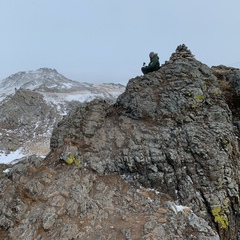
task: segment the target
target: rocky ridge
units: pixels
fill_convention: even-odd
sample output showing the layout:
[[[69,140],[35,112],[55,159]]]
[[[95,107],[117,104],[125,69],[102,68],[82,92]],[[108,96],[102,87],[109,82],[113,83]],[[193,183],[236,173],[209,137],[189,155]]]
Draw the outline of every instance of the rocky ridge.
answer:
[[[70,93],[79,92],[83,93],[86,92],[94,94],[99,94],[101,97],[101,93],[104,93],[105,97],[111,98],[115,95],[110,93],[116,91],[116,92],[123,87],[125,87],[120,84],[94,84],[82,82],[74,81],[69,79],[62,75],[63,74],[58,73],[56,69],[46,68],[42,68],[32,71],[26,71],[28,72],[23,71],[16,73],[0,81],[0,100],[2,100],[15,92],[15,90],[20,88],[32,90],[43,93],[43,95],[47,93]],[[109,91],[102,91],[104,88]],[[89,98],[90,101],[94,98]]]
[[[82,83],[68,79],[59,73],[55,69],[43,68],[33,71],[21,72],[14,74],[7,78],[0,81],[0,127],[0,142],[1,140],[0,150],[6,154],[21,149],[22,153],[26,155],[36,154],[40,156],[42,155],[46,156],[50,150],[49,147],[50,138],[53,127],[61,120],[62,116],[81,102],[90,101],[93,99],[106,99],[111,102],[114,102],[117,96],[124,91],[125,87],[119,84],[100,84],[98,85],[86,83]]]
[[[196,60],[185,45],[181,45],[165,64],[158,71],[131,79],[128,84],[124,93],[119,96],[115,104],[111,104],[104,100],[96,100],[79,105],[60,121],[54,129],[51,139],[51,151],[44,161],[33,157],[17,164],[6,173],[1,175],[0,192],[1,196],[0,235],[3,239],[152,239],[240,239],[239,230],[239,153],[237,133],[238,129],[233,127],[232,121],[233,116],[215,72],[206,65]]]

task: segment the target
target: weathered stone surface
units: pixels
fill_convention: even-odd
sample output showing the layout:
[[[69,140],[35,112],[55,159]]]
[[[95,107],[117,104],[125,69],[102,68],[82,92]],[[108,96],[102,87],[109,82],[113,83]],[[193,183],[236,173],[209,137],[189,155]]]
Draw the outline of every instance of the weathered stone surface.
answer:
[[[6,100],[0,103],[0,116],[1,114],[0,122],[1,128],[0,132],[1,150],[5,150],[7,152],[15,151],[28,143],[29,149],[34,145],[34,141],[36,138],[43,143],[38,146],[36,142],[36,144],[39,148],[39,152],[47,154],[49,150],[47,145],[45,146],[44,142],[49,142],[49,138],[48,134],[47,129],[52,129],[54,124],[61,118],[59,113],[55,107],[48,104],[44,99],[43,95],[37,92],[26,89],[21,88],[16,91],[14,95],[5,99]],[[32,142],[28,140],[31,138]],[[36,152],[38,152],[36,148]]]
[[[29,165],[29,161],[17,164],[8,174],[1,173],[0,194],[1,198],[0,229],[0,238],[11,239],[55,239],[162,239],[207,239],[211,240],[224,239],[238,239],[239,201],[239,158],[238,141],[232,127],[232,114],[222,92],[217,78],[209,67],[196,60],[186,46],[181,45],[159,71],[147,74],[130,80],[125,91],[117,100],[116,104],[112,105],[103,100],[97,100],[81,105],[67,115],[54,130],[51,140],[51,152],[46,159]],[[81,165],[66,165],[62,160],[69,157],[69,153],[79,158]]]
[[[25,168],[22,172],[27,183],[33,183],[33,187],[37,185],[33,181],[41,183],[43,172],[47,173],[52,176],[49,181],[41,184],[44,186],[44,199],[42,196],[43,192],[36,191],[33,199],[34,190],[31,195],[25,194],[20,182],[5,181],[6,188],[1,192],[0,233],[0,239],[44,239],[49,240],[56,239],[108,239],[111,235],[111,239],[148,239],[149,234],[156,239],[160,239],[169,240],[174,238],[177,228],[180,239],[185,239],[191,225],[191,232],[195,239],[219,239],[218,235],[203,219],[199,218],[191,212],[184,211],[185,207],[181,210],[174,210],[173,206],[177,209],[178,206],[173,203],[171,197],[151,189],[135,187],[126,182],[123,178],[118,175],[101,176],[91,170],[77,166],[59,165],[54,170],[44,164],[38,164],[38,173],[34,172],[30,172]],[[2,182],[7,177],[2,174],[0,176]],[[7,176],[11,178],[12,172]],[[48,161],[53,160],[49,158]]]
[[[233,129],[235,134],[239,139],[240,137],[240,107],[240,70],[236,68],[228,67],[221,65],[219,66],[214,66],[210,69],[214,72],[213,73],[218,79],[219,84],[221,88],[227,103],[232,113],[233,119],[233,124],[234,128]]]
[[[83,163],[89,166],[100,174],[115,173],[126,174],[132,179],[144,185],[169,194],[175,199],[192,208],[194,212],[198,214],[218,229],[221,236],[226,239],[230,239],[230,234],[237,234],[237,217],[236,212],[238,208],[239,180],[238,176],[239,166],[238,158],[239,156],[238,143],[232,130],[232,115],[223,95],[217,78],[209,67],[196,60],[185,47],[179,47],[169,60],[159,71],[147,74],[130,80],[124,93],[117,98],[117,103],[113,106],[103,101],[94,102],[80,107],[65,118],[54,131],[51,141],[52,150],[71,145],[77,146]],[[88,121],[90,116],[94,116],[94,121]],[[221,209],[216,215],[216,209]]]
[[[225,65],[221,65],[219,66],[213,66],[211,69],[213,73],[220,81],[229,82],[233,86],[235,91],[237,94],[238,96],[240,93],[240,69],[231,67],[223,66]]]
[[[125,86],[118,84],[101,84],[97,85],[88,83],[82,83],[68,79],[59,73],[54,69],[42,68],[35,71],[21,72],[12,75],[0,81],[0,143],[0,153],[4,153],[8,154],[17,150],[21,149],[21,152],[28,156],[35,154],[46,156],[50,152],[49,145],[52,129],[62,118],[62,116],[81,102],[90,101],[93,99],[106,99],[112,103],[115,102],[117,96],[125,90]]]

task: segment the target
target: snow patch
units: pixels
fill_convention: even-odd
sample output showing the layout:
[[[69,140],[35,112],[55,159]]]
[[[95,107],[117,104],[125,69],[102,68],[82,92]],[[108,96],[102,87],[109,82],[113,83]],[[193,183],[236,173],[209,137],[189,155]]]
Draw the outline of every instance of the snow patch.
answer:
[[[176,214],[178,214],[180,212],[187,213],[187,214],[193,211],[189,208],[190,207],[179,205],[178,205],[172,202],[168,202],[168,204],[169,208],[173,210],[175,213]]]
[[[25,157],[25,154],[23,154],[21,149],[19,149],[15,151],[8,154],[2,153],[0,153],[0,163],[5,164],[9,164],[14,161],[23,157]]]
[[[177,212],[181,212],[185,210],[184,209],[188,208],[188,207],[180,205],[175,205]]]

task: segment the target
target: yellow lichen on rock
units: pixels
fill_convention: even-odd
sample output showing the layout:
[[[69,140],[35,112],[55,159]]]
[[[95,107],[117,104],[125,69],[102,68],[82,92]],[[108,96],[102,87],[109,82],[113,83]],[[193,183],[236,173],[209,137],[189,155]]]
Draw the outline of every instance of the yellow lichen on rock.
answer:
[[[78,156],[76,159],[75,157],[74,163],[75,165],[79,165],[81,162]]]
[[[67,164],[71,164],[75,161],[75,157],[72,155],[71,154],[67,160],[65,160]]]
[[[202,95],[199,95],[195,96],[196,103],[197,102],[203,102],[204,98],[204,96]]]
[[[229,224],[227,216],[225,215],[226,207],[227,206],[220,207],[222,206],[217,206],[212,209],[212,214],[214,218],[214,221],[220,225],[220,228],[227,228]]]

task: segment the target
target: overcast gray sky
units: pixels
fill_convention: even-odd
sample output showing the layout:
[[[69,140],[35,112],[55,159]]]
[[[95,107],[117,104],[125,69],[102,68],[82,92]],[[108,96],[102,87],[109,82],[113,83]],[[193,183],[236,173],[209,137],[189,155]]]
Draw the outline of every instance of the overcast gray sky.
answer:
[[[210,66],[223,64],[231,66],[240,67],[240,0],[234,0],[180,0],[41,0],[0,0],[0,27],[1,31],[0,46],[0,80],[19,71],[35,70],[42,67],[54,68],[60,73],[73,80],[96,83],[109,82],[126,84],[129,79],[142,74],[140,69],[143,62],[149,62],[148,54],[152,51],[159,53],[160,62],[164,63],[171,55],[179,44],[185,43],[198,60]]]

